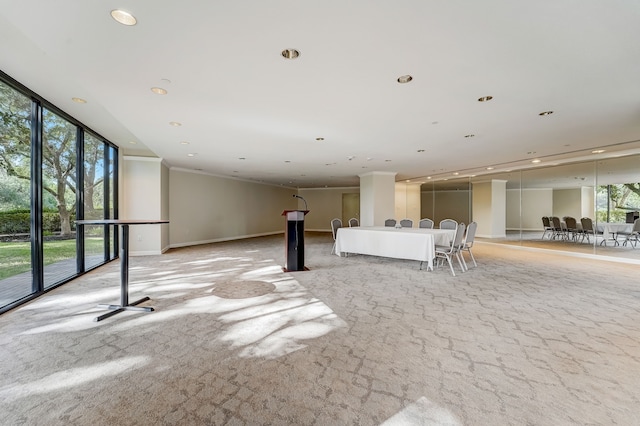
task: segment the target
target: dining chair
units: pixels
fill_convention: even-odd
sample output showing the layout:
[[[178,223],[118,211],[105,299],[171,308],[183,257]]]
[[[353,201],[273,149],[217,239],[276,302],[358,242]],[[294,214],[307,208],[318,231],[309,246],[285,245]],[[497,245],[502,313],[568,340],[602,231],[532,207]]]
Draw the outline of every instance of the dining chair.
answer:
[[[456,229],[458,222],[452,219],[444,219],[439,222],[439,228],[442,229]]]
[[[603,239],[600,243],[602,246],[603,242],[606,247],[606,241],[603,236],[603,231],[597,229],[591,218],[587,217],[583,217],[581,220],[582,229],[584,237],[586,238],[588,243],[590,242],[589,236],[592,235],[594,238],[595,242],[597,242],[597,237],[602,235]]]
[[[384,226],[387,227],[395,227],[396,223],[396,220],[394,219],[386,219],[384,223]]]
[[[460,250],[461,251],[460,255],[462,259],[466,269],[467,269],[463,254],[465,251],[469,253],[471,260],[473,261],[474,267],[478,267],[474,256],[471,250],[473,246],[476,232],[477,228],[477,222],[473,221],[467,226],[463,243],[462,244]]]
[[[542,239],[544,239],[547,234],[548,234],[549,239],[551,239],[553,235],[553,228],[550,221],[549,217],[545,216],[542,217],[543,229],[543,234],[541,238]]]
[[[434,223],[434,221],[428,218],[424,218],[419,221],[419,228],[432,229],[433,229]]]
[[[359,220],[357,218],[353,217],[351,218],[350,218],[348,222],[350,228],[351,227],[358,227],[359,225]]]
[[[413,220],[407,218],[400,220],[400,224],[402,228],[412,228],[413,226]]]
[[[566,234],[564,229],[563,228],[559,217],[553,216],[552,215],[551,220],[551,221],[553,229],[553,238],[554,240],[557,236],[564,240],[566,239]]]
[[[455,276],[455,273],[452,262],[452,258],[455,256],[463,272],[466,270],[460,258],[461,254],[460,250],[465,229],[465,223],[460,223],[456,225],[454,237],[452,243],[448,246],[435,245],[435,258],[439,261],[446,259],[449,265],[452,275]]]
[[[576,243],[579,236],[581,230],[578,228],[576,219],[570,216],[566,216],[564,219],[565,225],[566,227],[567,239],[572,239]]]
[[[626,237],[623,243],[623,247],[624,245],[625,247],[628,242],[634,248],[635,248],[640,240],[640,219],[636,219],[635,218],[633,227],[630,233],[626,234],[625,233]]]
[[[334,243],[331,252],[331,254],[335,254],[336,245],[336,241],[338,229],[342,228],[342,223],[341,219],[337,218],[335,218],[331,220],[331,226]]]

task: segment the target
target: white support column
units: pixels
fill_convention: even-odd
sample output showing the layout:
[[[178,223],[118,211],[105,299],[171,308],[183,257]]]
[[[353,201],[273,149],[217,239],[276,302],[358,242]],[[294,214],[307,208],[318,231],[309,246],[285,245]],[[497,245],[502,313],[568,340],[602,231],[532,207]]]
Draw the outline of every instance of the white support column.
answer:
[[[488,238],[506,238],[506,180],[492,180],[484,182],[474,182],[472,188],[472,206],[473,220],[478,223],[477,236]]]
[[[383,226],[385,219],[395,217],[395,172],[370,172],[365,174],[359,175],[360,179],[360,222],[361,226]]]

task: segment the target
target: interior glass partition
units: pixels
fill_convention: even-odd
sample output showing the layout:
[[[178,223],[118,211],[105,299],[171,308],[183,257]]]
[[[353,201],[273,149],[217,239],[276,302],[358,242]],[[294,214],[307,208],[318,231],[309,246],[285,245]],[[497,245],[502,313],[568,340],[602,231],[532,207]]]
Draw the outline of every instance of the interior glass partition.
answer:
[[[106,182],[105,177],[106,172],[105,167],[105,157],[106,153],[105,146],[101,141],[91,134],[85,134],[84,141],[84,203],[83,207],[84,211],[84,219],[104,219],[108,213],[105,208],[106,204],[105,193]],[[105,261],[105,225],[94,225],[84,227],[84,235],[85,269],[89,269]]]

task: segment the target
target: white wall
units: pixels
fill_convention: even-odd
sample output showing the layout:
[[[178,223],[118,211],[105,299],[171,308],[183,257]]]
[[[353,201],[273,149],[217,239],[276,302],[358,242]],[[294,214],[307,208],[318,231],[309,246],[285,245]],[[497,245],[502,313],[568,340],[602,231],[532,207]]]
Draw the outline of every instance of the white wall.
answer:
[[[285,230],[285,219],[281,214],[284,209],[298,209],[297,200],[291,196],[297,192],[290,188],[279,187],[209,175],[188,170],[173,168],[170,171],[170,235],[171,247],[176,247],[281,233]]]
[[[517,189],[507,190],[507,230],[520,230],[520,220],[522,220],[522,230],[529,231],[542,230],[542,216],[549,216],[553,214],[553,190],[549,188],[537,188],[533,189]],[[520,197],[522,197],[522,217],[520,217]]]
[[[408,184],[404,182],[396,182],[395,187],[395,219],[399,221],[405,218],[413,219],[414,227],[418,227],[418,223],[421,218],[421,201],[420,184]]]
[[[334,218],[342,218],[342,195],[346,193],[359,193],[359,188],[319,188],[299,189],[298,195],[302,196],[307,202],[310,211],[305,218],[305,230],[310,231],[322,231],[331,232],[330,221]],[[304,203],[301,203],[300,208],[303,208]]]
[[[119,213],[119,219],[150,220],[167,219],[163,216],[162,203],[163,193],[162,186],[162,158],[124,156],[122,164],[122,180]],[[159,254],[168,248],[163,240],[163,228],[169,225],[131,225],[129,229],[129,251],[132,256],[139,255]]]
[[[553,191],[553,216],[557,216],[561,218],[565,216],[570,216],[579,219],[582,217],[582,188],[572,188],[570,189],[557,189]]]

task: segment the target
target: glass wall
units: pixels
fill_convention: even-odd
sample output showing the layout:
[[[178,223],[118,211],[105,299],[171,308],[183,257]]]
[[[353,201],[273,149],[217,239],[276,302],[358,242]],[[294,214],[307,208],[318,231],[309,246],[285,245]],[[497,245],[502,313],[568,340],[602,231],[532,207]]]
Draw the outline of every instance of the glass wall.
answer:
[[[31,102],[28,97],[14,90],[0,80],[0,307],[26,296],[32,293],[32,273],[30,229],[31,205],[30,173],[31,165],[30,131],[31,123]]]
[[[477,237],[488,242],[510,244],[554,250],[640,260],[640,247],[625,241],[633,226],[632,222],[640,215],[640,155],[634,154],[601,160],[586,161],[554,166],[544,166],[518,171],[494,173],[470,178],[430,182],[422,186],[421,216],[434,218],[437,222],[446,216],[467,223],[480,217],[491,220],[504,214],[504,221],[490,230],[479,224]],[[500,203],[492,206],[479,199],[481,192],[489,183],[499,183],[494,189],[504,185],[506,192],[503,208]],[[544,232],[542,216],[559,218],[562,228],[566,228],[567,218],[576,220],[576,231],[563,229],[559,235],[550,235]],[[593,230],[582,229],[581,218],[590,218],[593,224]],[[485,211],[474,211],[474,207]],[[495,210],[504,208],[504,212]]]
[[[0,73],[0,312],[31,299],[87,270],[115,257],[117,241],[106,226],[80,231],[74,225],[76,218],[115,218],[117,213],[117,148],[98,136],[89,132],[78,122],[4,74]]]
[[[43,223],[45,227],[43,231],[44,285],[48,288],[77,273],[76,258],[75,232],[71,229],[75,214],[77,187],[76,180],[76,126],[45,108],[43,112],[42,160]],[[54,222],[49,226],[44,222]]]

